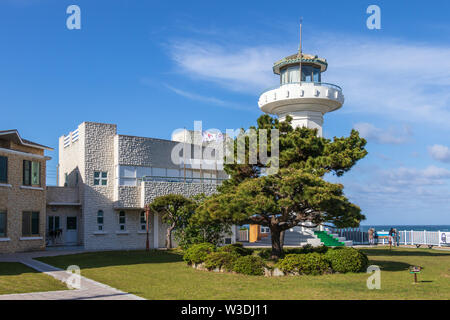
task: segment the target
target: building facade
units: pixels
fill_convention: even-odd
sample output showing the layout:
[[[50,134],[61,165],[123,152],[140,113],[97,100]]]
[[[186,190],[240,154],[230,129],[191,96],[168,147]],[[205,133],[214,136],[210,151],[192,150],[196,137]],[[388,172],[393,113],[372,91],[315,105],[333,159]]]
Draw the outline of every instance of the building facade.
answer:
[[[86,249],[144,249],[146,242],[146,225],[144,209],[155,197],[168,194],[181,194],[189,197],[201,193],[208,195],[214,193],[221,180],[227,178],[220,161],[204,162],[195,159],[195,147],[205,151],[205,144],[184,143],[191,152],[177,154],[179,161],[173,161],[172,152],[186,133],[174,135],[172,140],[130,136],[117,134],[117,125],[110,124],[83,122],[76,130],[65,136],[60,137],[59,144],[58,187],[49,187],[47,206],[49,225],[56,229],[56,217],[58,217],[60,232],[56,232],[55,244],[73,244],[82,245]],[[165,247],[166,225],[162,223],[160,215],[152,213],[149,220],[150,240],[150,247],[156,248]]]
[[[41,250],[45,249],[46,213],[46,161],[51,159],[45,155],[45,150],[53,150],[50,148],[21,138],[17,130],[8,130],[0,132],[0,253],[19,252],[24,251]]]

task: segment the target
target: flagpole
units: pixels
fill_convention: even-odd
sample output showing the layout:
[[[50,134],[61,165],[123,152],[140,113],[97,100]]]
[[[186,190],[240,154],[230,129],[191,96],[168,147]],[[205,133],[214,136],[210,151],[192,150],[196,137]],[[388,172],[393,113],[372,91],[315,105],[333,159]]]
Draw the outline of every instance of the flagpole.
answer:
[[[301,16],[300,21],[300,27],[299,44],[299,50],[298,57],[300,62],[299,63],[299,82],[301,86],[302,78],[302,22],[303,18]]]
[[[183,156],[184,160],[183,158],[184,172],[184,183],[186,183],[186,148],[187,150],[186,141],[186,127],[184,127],[184,141]]]

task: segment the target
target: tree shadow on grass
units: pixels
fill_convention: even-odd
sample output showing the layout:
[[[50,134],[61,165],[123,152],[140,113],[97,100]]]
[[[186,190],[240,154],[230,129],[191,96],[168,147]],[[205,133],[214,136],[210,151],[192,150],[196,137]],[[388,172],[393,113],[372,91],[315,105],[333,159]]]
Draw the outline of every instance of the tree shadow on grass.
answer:
[[[90,252],[50,257],[45,257],[37,258],[35,259],[59,268],[64,269],[71,265],[78,265],[81,269],[96,268],[127,265],[146,264],[153,264],[174,263],[183,261],[181,253],[174,251],[150,250],[149,252],[141,250],[132,251],[114,251]]]
[[[391,250],[387,248],[385,249],[372,248],[368,249],[364,248],[359,250],[370,256],[417,256],[430,257],[434,256],[445,257],[450,257],[450,252],[445,252],[439,251],[432,249],[414,249],[412,248],[408,250],[404,248],[394,248]]]
[[[0,276],[15,276],[20,275],[26,273],[36,273],[38,272],[21,263],[17,262],[1,262],[0,265]]]
[[[409,270],[410,264],[404,263],[405,262],[392,261],[374,260],[370,259],[369,263],[371,264],[369,265],[376,265],[380,267],[381,271],[404,271]]]

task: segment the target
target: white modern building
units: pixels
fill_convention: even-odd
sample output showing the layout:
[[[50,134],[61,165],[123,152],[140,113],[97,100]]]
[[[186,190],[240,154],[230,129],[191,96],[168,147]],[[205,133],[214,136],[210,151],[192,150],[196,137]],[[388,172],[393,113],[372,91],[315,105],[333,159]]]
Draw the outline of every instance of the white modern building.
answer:
[[[179,132],[173,135],[173,140],[167,140],[118,134],[116,125],[90,122],[83,122],[77,129],[59,138],[59,158],[57,187],[48,187],[47,206],[47,230],[50,235],[48,245],[80,245],[87,249],[144,249],[146,244],[146,225],[144,207],[156,197],[172,193],[192,196],[201,193],[209,195],[215,192],[218,184],[228,176],[223,172],[222,161],[200,161],[203,155],[195,150],[204,150],[209,147],[218,152],[217,159],[222,159],[219,150],[215,148],[214,143],[201,142],[196,145],[191,131]],[[164,247],[166,227],[158,214],[151,214],[149,223],[150,237],[150,247],[155,248]],[[172,151],[181,141],[191,153],[178,153],[179,161],[172,161]],[[227,242],[235,241],[231,234]]]

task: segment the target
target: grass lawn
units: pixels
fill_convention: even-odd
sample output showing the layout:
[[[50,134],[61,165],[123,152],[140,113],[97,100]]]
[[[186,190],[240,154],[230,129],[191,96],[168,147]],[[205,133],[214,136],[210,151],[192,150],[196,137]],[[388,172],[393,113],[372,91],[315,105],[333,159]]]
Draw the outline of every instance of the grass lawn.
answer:
[[[84,276],[148,299],[321,299],[450,299],[450,252],[427,249],[394,248],[391,252],[388,248],[363,249],[369,257],[371,263],[381,267],[381,290],[368,290],[366,286],[367,274],[337,274],[317,276],[295,276],[266,278],[262,276],[249,276],[201,271],[188,267],[178,252],[154,251],[147,253],[143,251],[124,251],[87,253],[63,256],[39,258],[43,262],[65,269],[69,265],[79,265]],[[419,276],[419,284],[413,285],[413,277],[408,270],[409,265],[420,265],[425,268]]]
[[[37,292],[63,290],[67,290],[67,287],[61,282],[47,275],[34,270],[21,263],[11,262],[0,262],[0,294],[7,294],[22,293]]]

